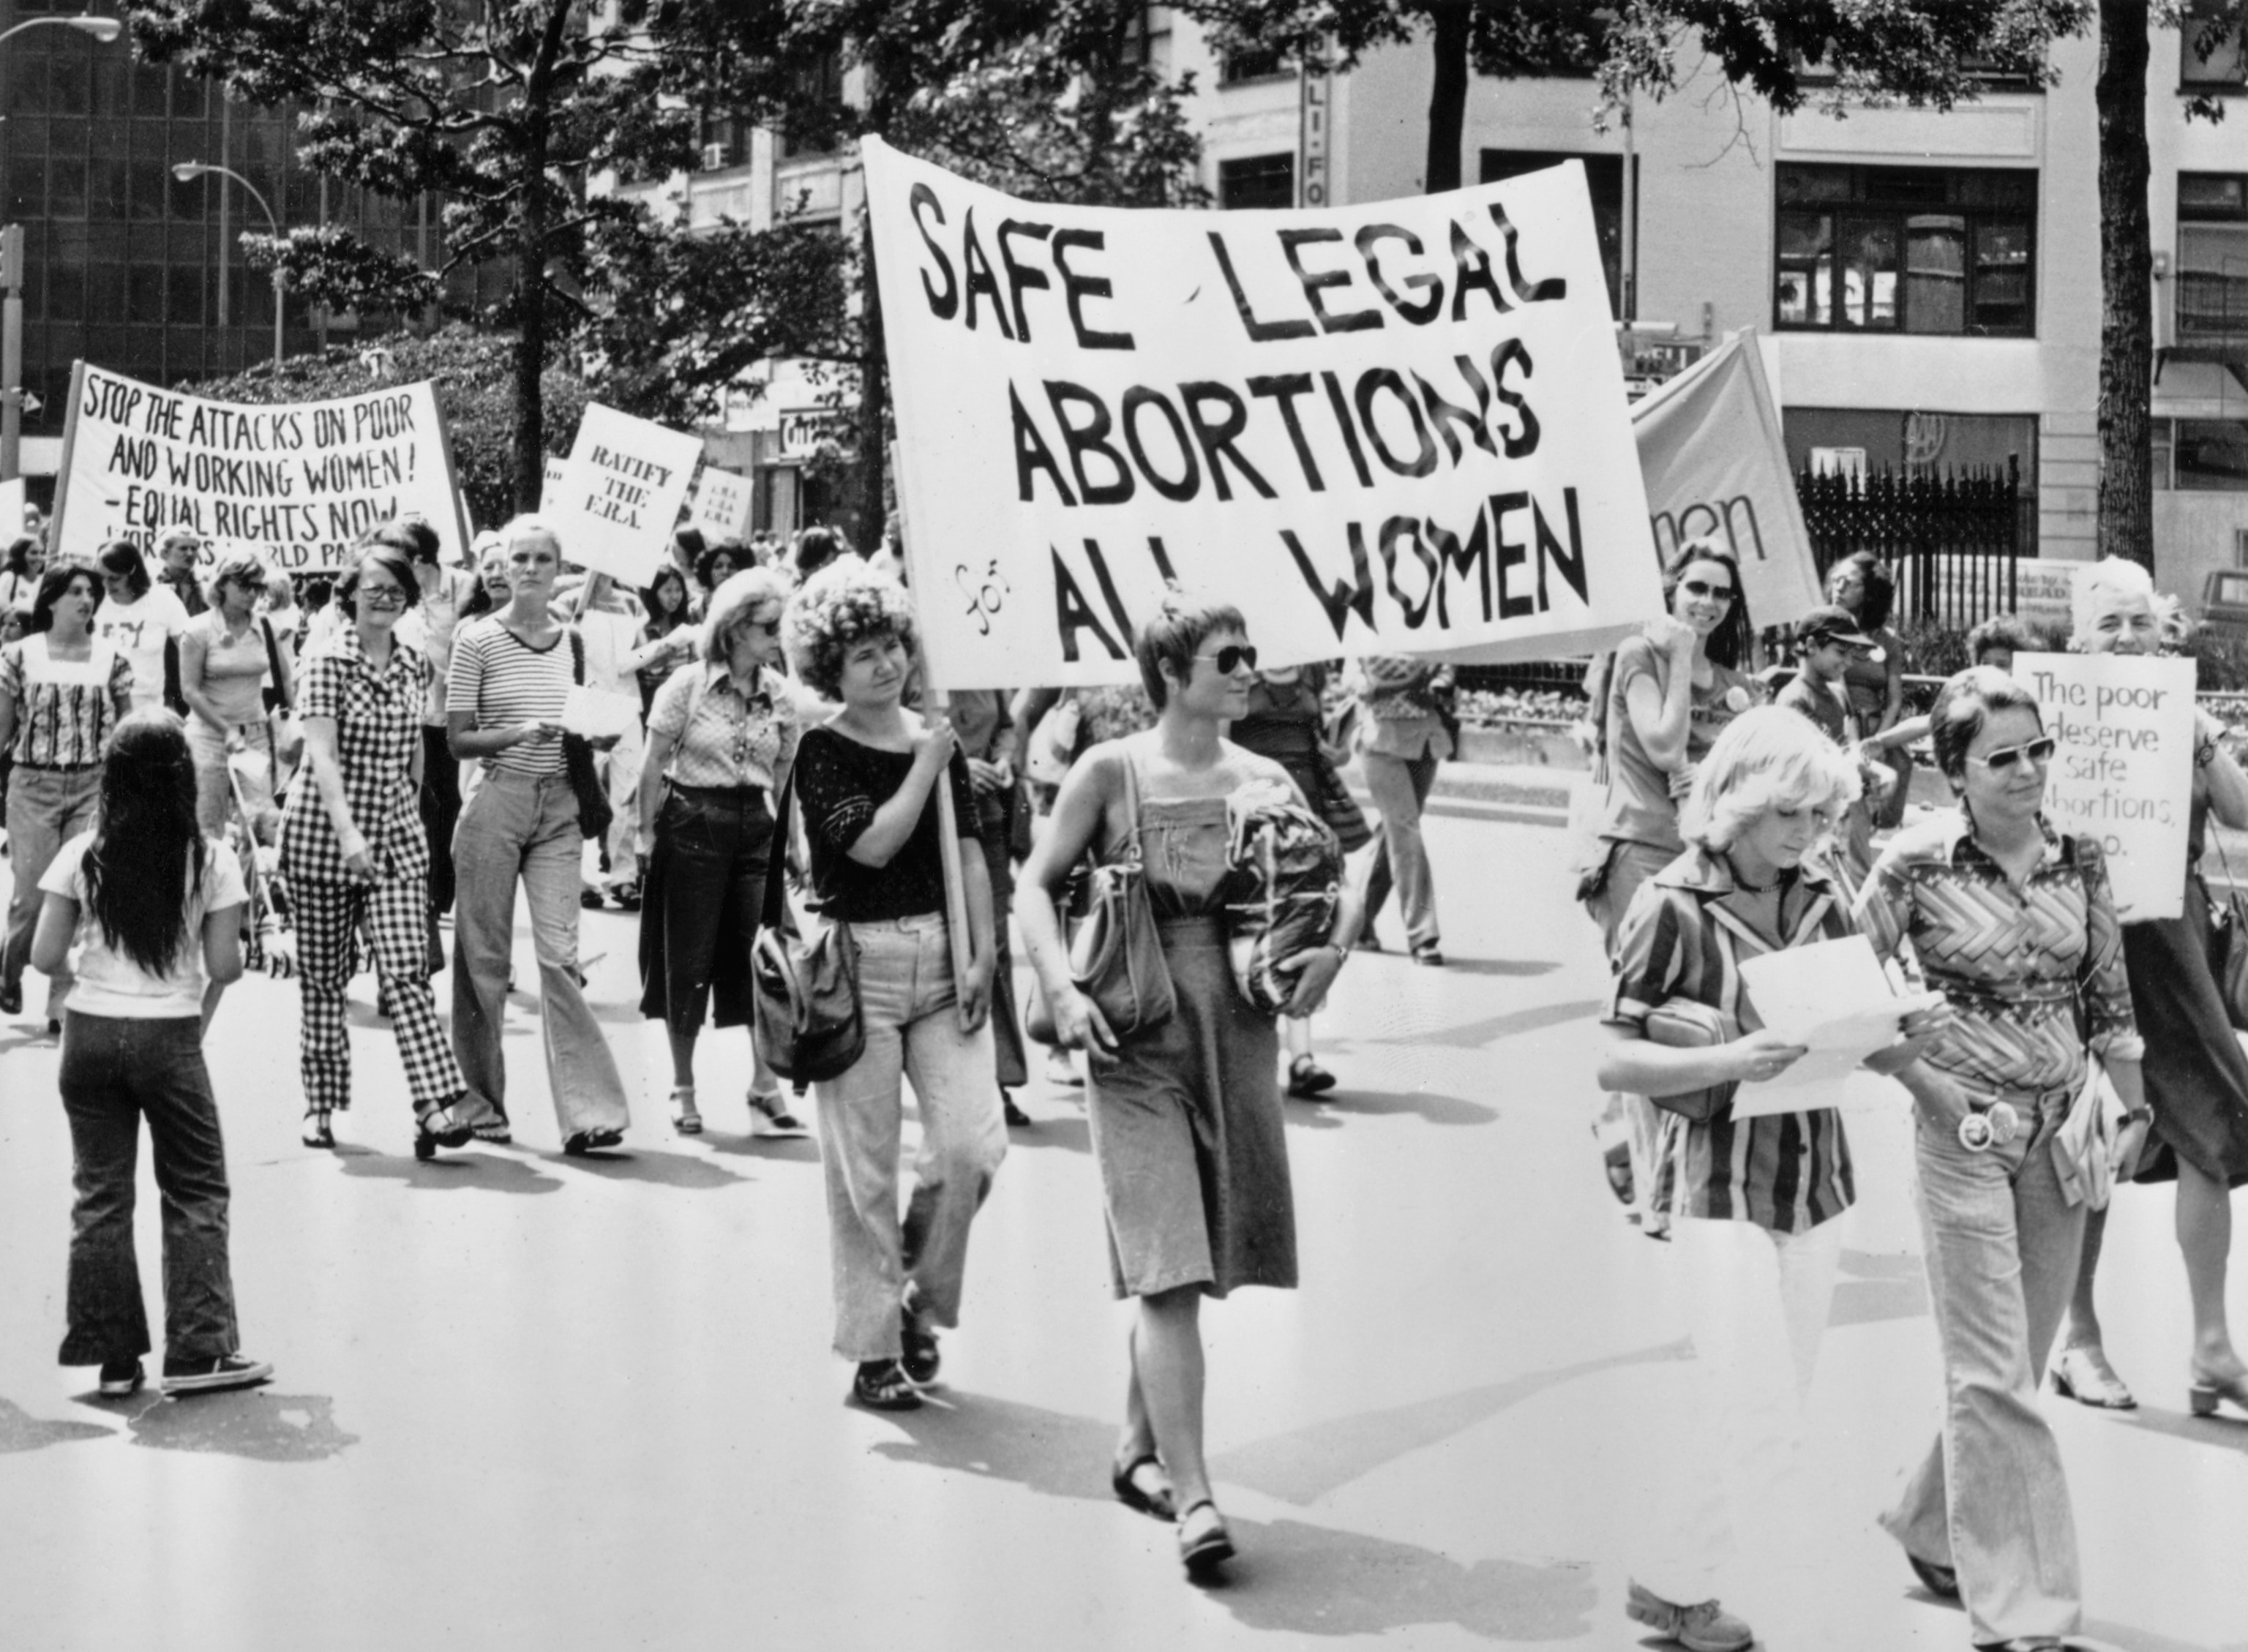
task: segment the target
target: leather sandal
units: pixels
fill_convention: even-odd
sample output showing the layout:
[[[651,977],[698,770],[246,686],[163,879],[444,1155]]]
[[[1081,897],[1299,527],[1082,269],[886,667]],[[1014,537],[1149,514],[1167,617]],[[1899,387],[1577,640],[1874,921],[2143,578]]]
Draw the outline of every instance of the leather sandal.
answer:
[[[691,1085],[675,1087],[670,1093],[669,1104],[671,1121],[681,1135],[696,1135],[702,1134],[703,1127],[702,1119],[697,1109],[696,1090]]]
[[[1112,1464],[1111,1485],[1117,1500],[1126,1506],[1165,1523],[1175,1522],[1175,1491],[1157,1454],[1148,1450],[1126,1462]]]
[[[448,1104],[428,1108],[417,1115],[414,1152],[417,1160],[427,1161],[433,1159],[438,1148],[456,1148],[466,1145],[475,1137],[471,1127],[460,1123]]]
[[[1177,1539],[1182,1562],[1190,1576],[1201,1576],[1233,1557],[1236,1552],[1224,1521],[1213,1500],[1205,1497],[1179,1513]]]
[[[1311,1098],[1333,1089],[1337,1082],[1334,1074],[1323,1067],[1311,1054],[1297,1055],[1291,1062],[1286,1091],[1289,1095],[1299,1098]]]
[[[922,1403],[922,1396],[895,1359],[861,1361],[856,1371],[849,1400],[865,1409],[887,1411],[902,1411],[918,1409]]]
[[[2136,1409],[2137,1401],[2108,1362],[2102,1350],[2089,1346],[2066,1348],[2053,1364],[2050,1380],[2055,1393],[2094,1409],[2124,1410]]]
[[[332,1149],[336,1144],[331,1126],[329,1109],[312,1107],[305,1112],[301,1141],[307,1148]]]
[[[2222,1378],[2209,1376],[2197,1370],[2191,1374],[2189,1392],[2189,1404],[2191,1414],[2198,1417],[2209,1417],[2217,1415],[2220,1401],[2245,1412],[2248,1412],[2248,1374]]]

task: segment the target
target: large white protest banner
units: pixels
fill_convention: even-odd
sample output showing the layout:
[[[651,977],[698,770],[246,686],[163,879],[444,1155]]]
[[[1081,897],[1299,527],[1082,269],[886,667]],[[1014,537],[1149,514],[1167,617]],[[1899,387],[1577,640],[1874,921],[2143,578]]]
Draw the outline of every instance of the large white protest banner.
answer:
[[[2039,702],[2045,729],[2059,744],[2047,777],[2046,810],[2056,827],[2096,840],[2106,852],[2116,909],[2126,919],[2177,917],[2183,913],[2195,729],[2196,663],[2190,659],[2023,652],[2015,656],[2013,675]]]
[[[363,534],[404,512],[419,512],[436,529],[446,561],[463,558],[467,544],[445,425],[430,382],[391,385],[345,399],[281,404],[231,404],[177,394],[80,361],[74,367],[53,515],[52,556],[88,559],[113,538],[149,547],[168,528],[188,527],[203,541],[203,563],[236,550],[252,550],[287,573],[335,570]]]
[[[754,502],[750,479],[737,473],[706,465],[700,473],[689,512],[690,524],[716,539],[742,538],[748,530]]]
[[[702,446],[701,438],[595,403],[588,403],[562,476],[545,494],[543,511],[561,535],[564,558],[639,587],[648,584],[664,558]]]
[[[1659,581],[1588,197],[1578,163],[1463,192],[1341,209],[1225,214],[1032,205],[976,185],[869,140],[862,145],[899,434],[901,493],[915,526],[908,552],[935,687],[1133,681],[1127,637],[1172,579],[1240,607],[1259,649],[1275,663],[1356,655],[1484,648],[1527,657],[1588,651],[1661,612]]]
[[[1731,552],[1738,562],[1750,622],[1758,628],[1793,623],[1823,601],[1808,532],[1803,519],[1775,406],[1752,332],[1735,333],[1716,350],[1646,396],[1631,409],[1659,563],[1667,560],[1683,542],[1711,537]]]

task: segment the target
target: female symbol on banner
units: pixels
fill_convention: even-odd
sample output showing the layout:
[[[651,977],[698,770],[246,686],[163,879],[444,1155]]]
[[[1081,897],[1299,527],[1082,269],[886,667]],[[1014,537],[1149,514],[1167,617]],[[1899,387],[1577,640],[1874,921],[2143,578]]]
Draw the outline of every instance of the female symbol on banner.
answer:
[[[991,618],[999,613],[1006,595],[1011,594],[1011,587],[998,571],[998,563],[995,558],[990,563],[980,584],[976,582],[969,565],[956,566],[956,580],[968,600],[966,614],[977,624],[980,634],[989,635]]]

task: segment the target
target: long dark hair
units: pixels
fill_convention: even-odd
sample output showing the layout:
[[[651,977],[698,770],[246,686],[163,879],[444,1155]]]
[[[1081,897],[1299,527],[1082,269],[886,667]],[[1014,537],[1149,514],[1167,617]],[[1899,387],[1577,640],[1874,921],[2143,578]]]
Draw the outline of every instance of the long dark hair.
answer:
[[[196,774],[180,721],[161,707],[151,705],[121,719],[108,744],[101,781],[96,826],[81,867],[88,908],[107,943],[152,975],[168,975],[195,940],[188,924],[188,898],[202,884],[209,851],[196,823]]]
[[[31,556],[38,546],[39,541],[31,535],[22,535],[10,543],[5,554],[4,566],[0,566],[0,572],[22,575],[28,574]]]
[[[689,622],[689,610],[692,596],[684,577],[675,565],[667,563],[661,566],[650,582],[640,591],[640,598],[652,631],[660,637]],[[665,613],[658,600],[658,593],[667,580],[676,584],[680,590],[680,603],[676,609],[668,614]]]
[[[152,581],[140,551],[132,541],[120,538],[106,542],[96,555],[96,565],[103,573],[119,575],[126,579],[132,600],[135,601],[146,595],[152,587]]]
[[[36,589],[33,605],[24,628],[28,634],[45,633],[51,627],[54,607],[67,593],[72,582],[82,578],[88,582],[94,604],[98,608],[105,592],[99,574],[82,562],[72,561],[55,564],[44,571]]]
[[[1675,613],[1675,596],[1689,567],[1697,562],[1715,563],[1728,569],[1735,591],[1726,620],[1706,639],[1705,654],[1714,664],[1737,668],[1746,654],[1751,633],[1739,563],[1733,553],[1711,538],[1698,538],[1682,543],[1662,572],[1662,593],[1666,614]]]

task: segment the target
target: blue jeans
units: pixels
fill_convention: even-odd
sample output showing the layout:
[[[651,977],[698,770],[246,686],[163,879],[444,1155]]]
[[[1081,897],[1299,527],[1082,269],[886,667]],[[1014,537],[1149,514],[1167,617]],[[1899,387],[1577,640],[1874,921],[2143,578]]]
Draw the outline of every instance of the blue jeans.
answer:
[[[10,989],[20,986],[45,898],[38,885],[65,842],[93,827],[102,771],[99,766],[73,770],[36,769],[15,764],[9,779],[5,813],[12,881],[4,955],[0,955],[0,981]],[[48,982],[47,1016],[59,1019],[72,980],[66,967]]]
[[[88,1365],[136,1358],[152,1348],[134,1244],[136,1164],[140,1120],[147,1117],[161,1196],[167,1354],[172,1359],[208,1359],[236,1353],[238,1341],[229,1258],[229,1189],[220,1121],[202,1052],[200,1018],[134,1019],[71,1012],[66,1016],[58,1082],[72,1137],[75,1191],[66,1288],[66,1333],[58,1354],[63,1366]]]

